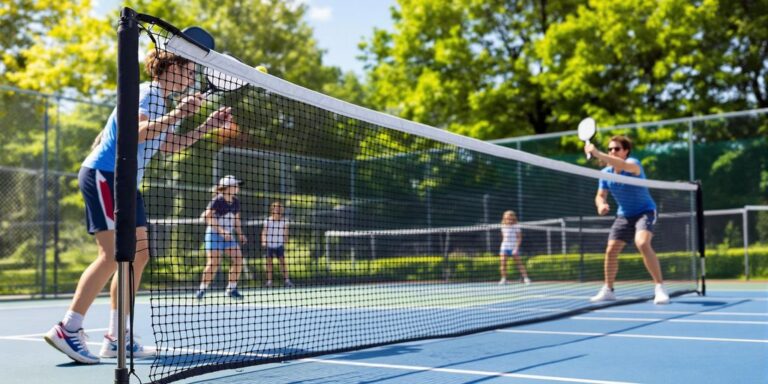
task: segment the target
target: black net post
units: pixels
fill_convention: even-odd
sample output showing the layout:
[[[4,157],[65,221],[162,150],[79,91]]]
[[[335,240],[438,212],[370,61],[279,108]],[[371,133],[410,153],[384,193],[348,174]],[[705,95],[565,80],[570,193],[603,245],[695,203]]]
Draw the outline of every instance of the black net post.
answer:
[[[125,298],[132,293],[126,285],[127,274],[135,256],[136,240],[136,193],[138,130],[138,110],[139,80],[138,47],[139,30],[136,18],[136,12],[129,8],[123,8],[118,28],[118,70],[117,93],[117,141],[115,171],[115,211],[116,247],[115,256],[118,263],[118,357],[117,367],[115,371],[115,384],[129,383],[129,373],[126,367],[126,340],[123,336],[126,332],[125,318],[127,305],[130,301]]]

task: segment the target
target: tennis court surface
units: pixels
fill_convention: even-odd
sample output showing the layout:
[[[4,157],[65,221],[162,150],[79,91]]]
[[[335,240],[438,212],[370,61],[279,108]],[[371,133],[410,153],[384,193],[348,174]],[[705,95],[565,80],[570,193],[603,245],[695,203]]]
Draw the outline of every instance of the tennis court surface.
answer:
[[[689,294],[674,298],[670,305],[660,306],[647,302],[611,307],[566,317],[562,319],[508,328],[502,328],[465,336],[416,341],[293,361],[219,372],[179,381],[185,383],[351,383],[374,382],[391,383],[570,382],[593,383],[768,383],[768,287],[766,283],[716,283],[711,283],[707,296]],[[114,377],[114,360],[104,360],[100,365],[88,366],[75,364],[43,342],[42,335],[68,304],[67,300],[34,300],[0,303],[2,333],[0,340],[0,366],[4,372],[3,383],[12,384],[53,383],[110,383]],[[146,340],[152,338],[148,298],[141,295],[137,301],[136,332]],[[101,298],[92,309],[87,327],[107,323],[108,304]],[[147,382],[151,360],[136,360],[136,372],[143,382]],[[91,350],[99,347],[104,329],[88,328]]]
[[[116,117],[118,151],[138,152],[141,162],[116,162],[115,171],[116,244],[122,278],[135,251],[150,261],[143,284],[150,292],[136,299],[134,332],[159,349],[156,358],[136,361],[136,374],[143,383],[203,382],[213,375],[224,382],[475,382],[488,381],[665,382],[671,373],[677,380],[709,380],[727,372],[729,380],[753,382],[761,377],[756,362],[766,354],[765,291],[724,291],[700,297],[705,291],[703,192],[697,183],[650,180],[642,175],[605,172],[521,152],[346,103],[270,75],[214,49],[163,20],[124,9],[119,36],[121,81]],[[40,341],[42,332],[50,328],[68,306],[67,300],[5,303],[3,309],[6,372],[29,384],[32,373],[42,373],[41,382],[112,381],[114,366],[106,361],[94,367],[78,366]],[[167,69],[154,81],[136,88],[141,35],[151,48],[146,60],[168,60]],[[88,312],[84,327],[92,350],[98,350],[109,310],[105,301],[98,301]],[[172,119],[153,119],[151,137],[140,143],[134,132],[136,107],[153,115],[171,114]],[[618,209],[596,199],[610,189]],[[146,219],[148,242],[133,227]],[[732,369],[722,370],[722,360],[739,354]],[[604,257],[607,242],[612,256]],[[123,335],[119,326],[110,335]],[[136,185],[143,199],[133,195]]]

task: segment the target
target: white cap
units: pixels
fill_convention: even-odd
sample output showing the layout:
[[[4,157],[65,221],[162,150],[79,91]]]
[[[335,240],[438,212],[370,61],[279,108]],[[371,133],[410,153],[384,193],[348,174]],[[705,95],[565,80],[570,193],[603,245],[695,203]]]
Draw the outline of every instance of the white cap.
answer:
[[[221,187],[227,187],[239,185],[241,181],[237,180],[234,176],[230,175],[225,176],[219,180],[218,186]]]

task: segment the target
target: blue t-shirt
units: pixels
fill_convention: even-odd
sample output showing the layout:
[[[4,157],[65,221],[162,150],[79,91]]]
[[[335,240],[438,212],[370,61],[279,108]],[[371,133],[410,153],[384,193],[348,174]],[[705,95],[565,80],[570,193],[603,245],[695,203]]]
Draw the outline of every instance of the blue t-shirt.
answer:
[[[115,108],[110,115],[102,132],[100,143],[91,152],[82,163],[83,167],[110,172],[114,172],[116,156],[117,125]],[[166,112],[165,100],[162,95],[159,86],[155,83],[144,83],[140,85],[139,114],[147,116],[151,121],[161,118]],[[166,135],[166,131],[165,131],[151,139],[138,144],[137,158],[138,162],[137,187],[141,183],[145,169],[151,159],[159,149]]]
[[[240,205],[237,198],[233,198],[231,203],[227,202],[223,196],[219,194],[208,204],[207,209],[213,211],[213,217],[217,222],[218,226],[224,228],[225,232],[231,233],[234,227],[234,223],[236,216],[240,210]]]
[[[601,179],[599,182],[599,189],[609,191],[618,205],[617,216],[631,217],[639,215],[643,213],[656,210],[656,205],[650,194],[648,188],[624,184],[617,182]],[[640,175],[635,175],[626,171],[621,171],[621,175],[646,179],[644,171],[638,159],[629,157],[626,161],[627,163],[636,164],[640,167]],[[613,167],[609,166],[602,169],[602,172],[609,173],[613,173]]]

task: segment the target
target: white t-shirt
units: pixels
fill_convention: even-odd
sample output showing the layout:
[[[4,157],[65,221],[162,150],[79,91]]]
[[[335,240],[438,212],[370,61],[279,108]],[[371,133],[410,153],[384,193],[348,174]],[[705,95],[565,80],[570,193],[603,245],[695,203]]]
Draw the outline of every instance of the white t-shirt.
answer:
[[[501,254],[505,251],[511,251],[516,254],[518,250],[518,240],[520,237],[521,230],[518,224],[514,224],[510,225],[506,224],[502,224],[501,229],[502,235]]]
[[[276,248],[284,245],[285,241],[285,236],[288,225],[285,219],[276,220],[270,217],[264,220],[263,227],[265,232],[266,242],[266,246],[270,248]]]

